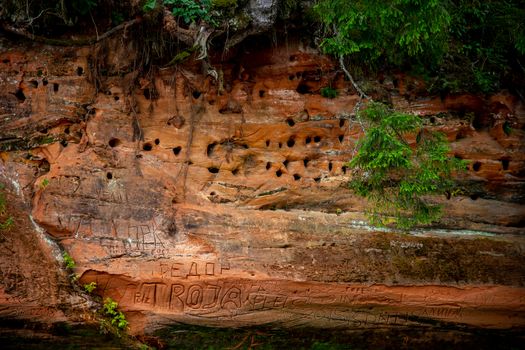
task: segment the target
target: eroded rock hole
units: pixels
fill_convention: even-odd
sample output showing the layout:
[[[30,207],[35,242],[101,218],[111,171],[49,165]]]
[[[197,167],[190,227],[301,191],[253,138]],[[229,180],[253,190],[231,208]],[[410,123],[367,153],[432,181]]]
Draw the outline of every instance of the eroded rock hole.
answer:
[[[60,143],[64,148],[68,146],[68,141],[66,140],[61,140]]]
[[[310,87],[305,83],[301,82],[296,89],[296,91],[300,94],[306,94],[311,92],[310,89]]]
[[[78,66],[76,69],[76,72],[78,76],[82,76],[82,75],[84,71],[82,67]]]
[[[313,140],[314,140],[315,143],[319,143],[321,141],[321,137],[319,136],[315,136]]]
[[[182,148],[180,147],[182,146],[178,146],[172,149],[173,152],[177,157],[180,153]]]
[[[320,177],[316,177],[315,179],[314,177],[314,181],[317,183],[318,183],[322,180],[321,179]]]
[[[279,149],[280,148],[282,148],[282,144],[280,141],[278,144]]]
[[[266,170],[269,170],[271,167],[272,163],[271,162],[267,162],[266,165]]]
[[[110,147],[111,147],[113,148],[118,146],[122,143],[121,142],[119,139],[115,138],[111,138],[108,143]]]
[[[479,171],[481,167],[481,163],[479,162],[475,162],[472,167],[472,168],[475,172]]]
[[[192,95],[194,99],[198,99],[201,95],[202,94],[201,92],[197,90],[193,90]]]
[[[345,123],[345,120],[344,119],[340,119],[339,122],[339,126],[340,128],[344,127]]]
[[[148,100],[152,99],[151,98],[151,92],[149,88],[145,88],[143,92],[143,96]]]
[[[109,180],[113,179],[113,174],[111,172],[107,172],[106,176],[108,180],[109,178]]]
[[[436,118],[432,116],[429,120],[431,124],[435,124],[436,120]]]
[[[48,80],[44,78],[42,81],[43,86],[47,86],[48,84]]]
[[[301,176],[298,174],[294,174],[293,176],[295,181],[297,181],[301,179]]]
[[[270,140],[266,140],[265,143],[267,148],[268,147],[270,146]]]
[[[265,96],[265,91],[263,90],[259,90],[259,97],[262,98]]]
[[[23,103],[26,99],[26,97],[23,92],[22,89],[17,89],[14,95],[20,103]]]
[[[291,80],[291,81],[295,79],[295,76],[293,75],[289,75],[289,80]]]
[[[292,147],[295,145],[295,140],[293,138],[289,138],[287,142],[287,146],[291,148]]]
[[[279,177],[283,176],[282,175],[282,171],[281,170],[277,170],[276,172],[276,176]]]
[[[119,101],[120,97],[119,99],[119,96],[114,96],[114,100],[117,101]]]
[[[215,174],[219,173],[219,168],[215,167],[208,167],[208,171],[213,174]]]
[[[333,166],[332,162],[329,162],[328,166],[328,170],[331,171],[332,171],[333,167]]]
[[[1,61],[5,64],[11,63],[10,62],[10,60],[8,59],[4,59]]]
[[[339,135],[338,138],[339,142],[342,143],[344,139],[344,135]]]
[[[53,90],[55,93],[58,92],[59,88],[59,84],[57,83],[53,83]]]
[[[508,170],[509,168],[509,159],[501,159],[502,169],[504,170]]]
[[[237,169],[233,169],[232,172],[232,173],[235,177],[239,172],[239,169],[235,168]]]
[[[287,168],[289,163],[289,159],[288,161],[287,159],[283,161],[283,166],[284,164],[285,168]]]
[[[347,170],[347,166],[342,166],[341,171],[342,169],[343,174],[346,174]]]
[[[477,200],[479,197],[479,195],[477,194],[473,194],[469,197],[473,200]]]
[[[306,168],[310,160],[307,158],[306,157],[303,161],[304,167]]]
[[[33,88],[37,88],[38,86],[38,82],[36,80],[33,80],[29,81],[29,83]]]
[[[154,140],[155,145],[159,145],[160,143],[160,138],[159,140],[158,138]]]
[[[466,131],[464,130],[460,130],[456,135],[455,140],[457,141],[463,139],[467,137]]]
[[[64,133],[66,134],[70,134],[70,129],[71,128],[67,127],[64,129]]]
[[[217,143],[214,142],[214,143],[209,144],[207,147],[206,153],[209,158],[213,153],[217,144]]]
[[[307,136],[305,140],[305,144],[310,144],[312,140],[310,136]]]
[[[294,120],[292,118],[288,118],[286,121],[287,124],[291,127],[293,127],[295,124]]]
[[[144,151],[151,151],[153,147],[152,147],[151,143],[147,143],[143,144],[143,147],[142,147]]]

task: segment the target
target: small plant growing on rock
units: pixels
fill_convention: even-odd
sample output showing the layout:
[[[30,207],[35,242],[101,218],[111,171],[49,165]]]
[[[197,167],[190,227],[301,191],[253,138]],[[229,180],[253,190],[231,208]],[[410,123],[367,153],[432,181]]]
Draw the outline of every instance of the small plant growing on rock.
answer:
[[[43,179],[40,185],[41,190],[42,189],[45,189],[49,184],[49,180],[46,178],[44,179]]]
[[[3,189],[6,188],[4,184],[0,183],[0,216],[3,216],[7,214],[7,210],[6,199]],[[12,216],[9,216],[3,223],[1,219],[1,217],[0,220],[0,230],[7,230],[13,226],[14,224],[14,220]]]
[[[0,230],[7,230],[14,226],[14,221],[13,217],[8,217],[5,222],[1,223],[0,224]]]
[[[328,86],[326,87],[321,88],[320,92],[323,97],[332,99],[337,97],[338,94],[336,89]]]
[[[103,319],[100,322],[100,328],[102,333],[107,333],[109,332],[116,333],[119,337],[120,335],[119,331],[123,331],[127,328],[128,322],[122,312],[118,310],[118,303],[109,297],[105,299],[101,313],[101,314],[109,320]],[[114,330],[111,329],[114,328]]]
[[[68,270],[73,270],[76,266],[75,262],[71,256],[66,252],[64,252],[63,255],[62,255],[65,267]]]
[[[97,283],[93,281],[88,284],[84,284],[83,289],[88,293],[92,293],[97,287]]]

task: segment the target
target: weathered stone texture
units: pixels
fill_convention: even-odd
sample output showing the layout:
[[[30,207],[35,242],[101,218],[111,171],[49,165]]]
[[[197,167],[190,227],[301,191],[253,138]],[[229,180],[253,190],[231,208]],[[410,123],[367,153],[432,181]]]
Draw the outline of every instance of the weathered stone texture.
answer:
[[[211,325],[261,324],[274,322],[289,326],[356,327],[430,325],[435,321],[495,328],[523,327],[525,314],[524,267],[524,143],[525,107],[520,100],[505,92],[490,97],[474,96],[418,97],[410,78],[400,75],[376,84],[377,93],[388,97],[396,107],[421,114],[432,128],[446,133],[455,155],[469,161],[469,172],[459,175],[463,190],[456,197],[434,199],[444,204],[446,214],[437,227],[404,234],[373,229],[363,222],[365,204],[345,187],[351,175],[345,164],[353,155],[361,130],[350,113],[359,99],[329,59],[298,43],[278,47],[247,46],[234,62],[211,61],[224,78],[220,83],[191,65],[161,70],[127,94],[126,78],[106,77],[103,90],[97,92],[87,78],[89,50],[59,50],[49,47],[5,46],[0,53],[0,145],[3,149],[1,181],[9,184],[9,196],[26,204],[10,208],[20,217],[1,245],[2,249],[42,239],[27,223],[28,214],[75,258],[81,283],[97,282],[96,293],[116,299],[129,317],[133,332],[149,331],[167,322],[180,321]],[[47,270],[57,269],[51,254],[39,246],[30,248],[44,257],[28,259],[28,266],[37,266],[40,258],[48,264]],[[10,280],[3,277],[0,304],[12,311]],[[23,266],[24,256],[15,253],[1,257],[2,276],[8,276],[8,261]],[[340,92],[336,99],[325,99],[319,90],[330,83]],[[56,281],[42,291],[56,291]],[[16,193],[13,183],[23,187],[23,193]]]

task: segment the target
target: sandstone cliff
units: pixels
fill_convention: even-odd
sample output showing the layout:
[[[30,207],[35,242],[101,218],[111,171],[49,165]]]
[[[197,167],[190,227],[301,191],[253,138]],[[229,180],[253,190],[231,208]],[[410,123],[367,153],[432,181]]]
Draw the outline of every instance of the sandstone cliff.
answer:
[[[352,157],[361,132],[351,113],[359,98],[333,62],[297,38],[277,45],[257,36],[228,53],[211,54],[210,65],[218,72],[219,80],[203,72],[200,63],[190,60],[185,64],[157,70],[140,79],[140,86],[131,85],[134,73],[127,70],[133,59],[116,39],[103,52],[90,48],[60,48],[2,38],[0,46],[0,180],[6,186],[7,210],[1,218],[13,217],[14,225],[0,232],[0,317],[51,322],[90,319],[91,298],[73,289],[60,263],[63,249],[76,260],[80,285],[97,282],[96,294],[116,300],[128,318],[132,334],[143,334],[177,322],[214,326],[273,325],[353,329],[423,327],[459,327],[521,329],[525,326],[524,251],[524,146],[525,106],[520,99],[504,91],[490,96],[466,95],[428,96],[422,82],[398,73],[367,83],[376,97],[390,101],[398,108],[422,115],[429,127],[446,133],[455,155],[469,162],[469,171],[458,178],[463,190],[455,196],[435,198],[445,206],[445,216],[436,226],[403,233],[367,226],[363,212],[366,204],[347,189],[350,172],[344,164]],[[322,98],[320,89],[330,84],[340,92],[336,99]],[[101,84],[93,71],[101,63],[116,75],[105,76]]]

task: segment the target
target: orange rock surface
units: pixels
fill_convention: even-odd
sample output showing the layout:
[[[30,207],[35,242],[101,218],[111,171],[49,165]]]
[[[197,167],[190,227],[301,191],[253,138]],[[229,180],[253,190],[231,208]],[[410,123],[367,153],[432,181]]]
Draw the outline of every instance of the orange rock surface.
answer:
[[[446,214],[438,225],[406,234],[369,227],[364,220],[365,203],[346,188],[351,174],[345,164],[352,156],[362,129],[351,114],[359,98],[331,60],[298,42],[284,46],[246,45],[245,50],[211,62],[221,79],[203,75],[198,63],[158,70],[132,87],[128,75],[106,77],[98,92],[90,74],[92,51],[9,44],[11,49],[0,49],[0,181],[5,184],[15,225],[2,234],[0,265],[0,316],[33,317],[32,313],[57,320],[74,316],[58,311],[65,302],[81,314],[90,308],[89,298],[78,291],[63,291],[69,280],[59,266],[60,252],[50,238],[74,258],[81,284],[97,282],[96,294],[116,300],[129,319],[132,333],[148,332],[175,321],[222,327],[271,323],[291,326],[366,328],[382,325],[392,327],[435,326],[437,320],[443,324],[506,329],[525,326],[524,145],[525,108],[522,101],[506,92],[491,96],[418,97],[410,78],[399,74],[375,85],[397,108],[420,114],[430,128],[445,132],[450,141],[453,154],[469,162],[469,172],[457,175],[463,190],[450,198],[435,198],[444,205]],[[125,59],[117,50],[107,57],[109,67],[124,65]],[[320,89],[330,84],[339,91],[336,99],[322,98]]]

